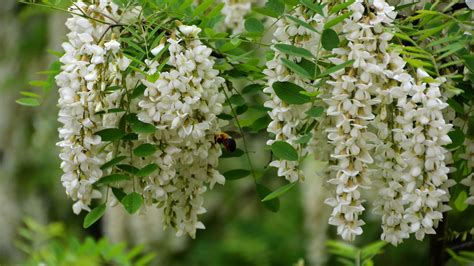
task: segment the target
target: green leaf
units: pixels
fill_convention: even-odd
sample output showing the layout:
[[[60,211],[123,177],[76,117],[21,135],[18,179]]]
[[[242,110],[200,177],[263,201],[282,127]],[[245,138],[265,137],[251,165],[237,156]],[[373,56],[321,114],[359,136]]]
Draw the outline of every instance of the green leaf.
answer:
[[[464,144],[465,137],[464,133],[460,128],[456,127],[451,131],[448,134],[448,135],[452,141],[452,143],[445,146],[449,149],[451,149],[459,147]]]
[[[124,158],[127,158],[127,156],[118,156],[109,161],[103,164],[100,168],[102,170],[106,169],[117,164],[122,161],[126,159]]]
[[[321,40],[323,48],[329,51],[330,51],[335,48],[339,47],[339,41],[338,34],[332,29],[325,29],[322,34]]]
[[[41,80],[32,80],[34,81],[30,81],[29,84],[30,85],[34,87],[45,87],[49,86],[49,83],[47,81]]]
[[[125,172],[135,175],[140,170],[136,167],[128,164],[119,164],[118,163],[117,168]]]
[[[352,65],[354,62],[354,60],[350,60],[346,62],[338,65],[336,65],[327,69],[317,76],[316,79],[324,77],[330,75],[330,74],[338,71],[345,68],[345,67],[352,66]]]
[[[324,112],[324,108],[320,106],[316,106],[318,107],[313,107],[307,111],[306,112],[307,115],[311,117],[320,117]]]
[[[41,96],[35,93],[26,91],[23,91],[19,93],[24,96],[26,96],[32,98],[41,98]]]
[[[120,189],[118,188],[112,187],[112,191],[117,200],[121,201],[126,195],[126,193],[122,190],[124,189]]]
[[[466,55],[461,58],[463,58],[465,62],[467,67],[468,67],[472,74],[473,72],[474,74],[474,54],[468,54],[470,55]]]
[[[122,198],[121,202],[128,213],[132,214],[138,211],[143,204],[143,199],[141,195],[136,192],[133,192]]]
[[[301,76],[306,78],[311,79],[314,77],[308,73],[305,69],[294,62],[285,58],[281,58],[283,65],[295,73]]]
[[[271,149],[274,155],[280,159],[284,160],[293,161],[297,161],[298,159],[298,154],[294,147],[292,146],[288,143],[284,141],[276,141],[271,145]]]
[[[223,174],[227,181],[228,180],[235,180],[243,178],[249,175],[250,173],[250,171],[245,169],[236,169],[228,171]]]
[[[464,115],[464,109],[462,105],[452,98],[449,98],[447,101],[447,102],[452,109],[456,111],[455,112],[461,115]]]
[[[329,10],[329,14],[334,14],[341,10],[346,8],[355,2],[355,0],[350,0],[348,1],[334,6]]]
[[[28,106],[33,106],[31,107],[37,106],[41,105],[40,104],[39,100],[36,98],[19,98],[21,99],[17,99],[16,102],[17,103],[21,105]]]
[[[244,151],[240,149],[237,148],[236,150],[232,152],[228,152],[224,149],[220,158],[227,158],[242,157],[240,156],[244,155]]]
[[[198,16],[203,14],[203,12],[207,10],[215,1],[213,0],[205,0],[199,5],[198,5],[194,11],[193,16]]]
[[[281,15],[282,15],[285,9],[285,4],[278,0],[269,0],[265,5],[263,8],[255,8],[254,11],[271,17],[277,18]]]
[[[131,95],[131,98],[134,99],[138,97],[143,96],[146,89],[146,86],[142,84],[141,84],[134,88],[134,89]]]
[[[311,139],[312,138],[312,134],[310,133],[308,133],[304,135],[298,139],[295,143],[298,144],[304,144],[308,143]]]
[[[324,28],[324,29],[328,29],[338,24],[344,20],[345,19],[349,17],[352,13],[353,12],[348,12],[346,13],[328,21],[328,22],[325,23]]]
[[[100,136],[102,141],[113,141],[118,140],[125,136],[126,134],[123,130],[116,128],[107,128],[94,133],[96,135]]]
[[[454,206],[455,206],[457,210],[461,212],[465,210],[468,206],[465,202],[467,198],[467,194],[466,191],[462,190],[457,196],[454,202]]]
[[[307,28],[307,29],[317,33],[319,33],[314,27],[307,23],[293,16],[289,15],[287,15],[288,18],[299,25],[303,27]]]
[[[246,102],[244,98],[240,95],[238,94],[234,94],[236,95],[232,95],[229,100],[232,105],[236,106],[240,106],[245,104]]]
[[[305,6],[317,13],[324,17],[325,17],[325,15],[323,9],[323,5],[317,3],[313,3],[313,1],[309,0],[300,0],[301,3]]]
[[[157,164],[153,163],[152,163],[140,169],[136,174],[139,177],[143,177],[148,176],[159,168]]]
[[[293,83],[289,82],[282,82],[276,81],[278,82],[274,82],[272,86],[277,96],[284,101],[289,104],[297,104],[295,105],[311,102],[311,98],[307,96],[300,93],[301,91],[305,91],[304,89],[297,85]]]
[[[131,127],[134,132],[144,134],[150,134],[155,132],[156,128],[154,125],[136,120],[132,123]]]
[[[264,202],[277,198],[291,190],[297,183],[298,182],[293,182],[281,187],[264,197],[261,201]]]
[[[89,227],[99,220],[104,214],[106,209],[106,205],[105,204],[101,204],[90,211],[85,217],[83,223],[83,228],[87,228]]]
[[[265,207],[269,210],[273,212],[278,212],[278,211],[280,207],[280,203],[278,198],[276,198],[271,200],[263,202],[262,202]],[[271,189],[270,191],[268,188],[261,184],[256,183],[256,187],[257,193],[259,196],[260,200],[264,199],[267,195],[271,193]]]
[[[131,178],[127,175],[123,174],[110,174],[112,175],[105,176],[101,178],[97,181],[94,184],[98,186],[104,185],[108,185],[108,184],[125,180],[129,180]]]
[[[245,28],[248,32],[255,33],[263,33],[265,29],[263,23],[259,20],[255,18],[250,18],[246,20],[245,21],[245,25],[244,23]]]
[[[303,48],[297,47],[292,45],[284,44],[275,44],[274,47],[278,50],[286,54],[294,56],[306,58],[311,59],[313,58],[313,56],[311,52]]]
[[[134,155],[138,156],[139,157],[144,157],[149,156],[155,153],[156,151],[156,146],[148,143],[146,143],[140,145],[133,150]]]
[[[248,85],[242,89],[242,94],[253,94],[262,91],[264,87],[264,85],[260,84],[251,84],[249,85]]]

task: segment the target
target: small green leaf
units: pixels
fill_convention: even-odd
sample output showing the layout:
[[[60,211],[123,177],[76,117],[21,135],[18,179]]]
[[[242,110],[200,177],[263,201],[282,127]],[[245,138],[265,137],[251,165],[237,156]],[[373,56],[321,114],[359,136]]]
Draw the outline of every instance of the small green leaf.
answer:
[[[132,123],[131,127],[134,132],[144,134],[150,134],[155,132],[156,128],[154,125],[147,123],[142,122],[137,120]]]
[[[289,15],[287,15],[287,19],[288,18],[299,25],[303,27],[307,28],[307,29],[317,33],[319,33],[314,27],[307,23],[293,16]]]
[[[291,190],[297,183],[298,182],[293,182],[281,187],[264,197],[261,201],[264,202],[277,198]]]
[[[272,86],[277,96],[284,101],[289,104],[297,104],[295,105],[311,102],[311,98],[307,96],[300,93],[302,91],[304,91],[304,89],[297,85],[293,83],[289,82],[274,82]]]
[[[112,191],[117,200],[121,201],[126,195],[126,193],[122,190],[124,189],[120,189],[118,188],[112,187]]]
[[[87,228],[94,224],[97,221],[104,215],[106,209],[106,205],[105,204],[101,204],[90,211],[85,217],[83,223],[83,228]]]
[[[324,112],[324,108],[320,106],[316,106],[318,107],[313,107],[307,111],[306,112],[307,115],[311,117],[320,117]]]
[[[265,29],[263,23],[259,20],[255,18],[250,18],[246,20],[245,21],[244,26],[247,31],[253,33],[263,33]]]
[[[24,91],[20,92],[21,95],[32,98],[41,98],[41,96],[35,93],[26,91]]]
[[[264,85],[260,84],[251,84],[249,85],[248,85],[242,89],[242,94],[253,94],[262,91],[264,87]]]
[[[307,72],[308,71],[294,62],[285,58],[281,58],[283,65],[295,73],[299,75],[308,79],[313,79],[313,76]]]
[[[236,150],[232,152],[228,152],[224,149],[220,158],[227,158],[242,157],[240,156],[244,155],[244,151],[240,149],[237,148]]]
[[[271,145],[271,149],[274,155],[280,159],[284,160],[293,161],[297,161],[298,159],[298,154],[294,147],[292,146],[288,143],[284,141],[276,141]]]
[[[146,89],[146,86],[142,84],[141,84],[134,88],[134,89],[131,95],[131,98],[134,99],[138,97],[143,96],[144,93]]]
[[[278,50],[286,54],[294,56],[306,58],[311,59],[313,58],[313,56],[311,52],[303,48],[297,47],[292,45],[284,44],[275,44],[274,47]]]
[[[45,87],[49,86],[49,83],[47,81],[41,80],[32,80],[34,81],[30,81],[29,84],[30,85],[34,87]]]
[[[98,186],[105,185],[112,183],[130,179],[130,177],[124,174],[110,174],[112,175],[105,176],[101,178],[97,181],[94,184]]]
[[[456,127],[451,131],[448,134],[448,135],[452,141],[452,143],[445,146],[449,149],[457,148],[458,147],[464,144],[465,137],[464,133],[460,128]]]
[[[352,65],[354,62],[354,60],[350,60],[348,61],[338,65],[336,65],[327,69],[317,76],[316,79],[324,77],[330,75],[330,74],[338,71],[345,68],[345,67],[352,66]]]
[[[457,196],[454,202],[454,204],[457,210],[461,212],[465,210],[468,206],[465,202],[467,198],[467,194],[466,191],[462,190]]]
[[[329,51],[330,51],[335,48],[339,47],[339,39],[337,33],[332,29],[325,29],[322,34],[321,40],[323,48]]]
[[[140,169],[136,174],[139,177],[143,177],[148,176],[159,168],[157,164],[153,163],[152,163]]]
[[[28,106],[33,106],[31,107],[37,106],[41,105],[40,104],[39,100],[35,98],[19,98],[21,99],[17,99],[16,102],[17,103],[21,105]]]
[[[228,180],[235,180],[243,178],[249,175],[250,173],[250,171],[245,169],[236,169],[228,171],[223,174],[227,181]]]
[[[123,171],[134,175],[138,173],[139,169],[137,167],[127,164],[119,164],[118,163],[117,168]]]
[[[122,198],[121,202],[128,213],[132,214],[138,211],[143,204],[143,199],[141,195],[136,192],[133,192]]]
[[[133,150],[134,155],[138,156],[139,157],[144,157],[149,156],[155,153],[156,151],[156,146],[148,143],[146,143],[140,145]]]
[[[107,128],[94,133],[99,136],[100,136],[102,141],[113,141],[118,140],[125,136],[126,134],[123,130],[116,128]]]
[[[234,94],[236,95],[232,95],[229,100],[232,105],[236,106],[240,106],[245,104],[246,102],[244,98],[240,95],[238,94]]]
[[[346,8],[355,2],[355,0],[350,0],[348,1],[334,6],[329,10],[329,14],[334,14],[341,10]]]
[[[280,207],[280,202],[278,198],[276,198],[271,200],[263,202],[262,202],[265,207],[269,210],[273,212],[278,212],[278,211]],[[270,190],[266,187],[263,185],[257,183],[256,185],[256,189],[259,196],[260,200],[264,199],[267,195],[271,193],[271,190]]]
[[[328,22],[325,23],[324,28],[324,29],[328,29],[338,24],[344,20],[345,19],[349,17],[352,13],[353,12],[348,12],[346,13],[328,21]]]
[[[324,17],[325,17],[325,15],[323,9],[323,5],[317,3],[313,3],[313,1],[309,0],[300,0],[301,3],[305,6],[317,13]]]
[[[308,143],[311,139],[312,138],[312,134],[310,133],[308,133],[304,135],[298,139],[295,143],[298,144],[304,144]]]

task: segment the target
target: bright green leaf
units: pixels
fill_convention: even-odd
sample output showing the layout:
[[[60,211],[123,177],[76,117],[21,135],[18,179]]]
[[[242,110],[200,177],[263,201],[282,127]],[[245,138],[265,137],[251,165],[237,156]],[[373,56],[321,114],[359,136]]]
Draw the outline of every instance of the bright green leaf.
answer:
[[[276,141],[271,145],[271,149],[273,154],[280,159],[284,160],[293,161],[297,161],[298,159],[298,154],[296,150],[293,146],[288,143],[284,141]]]
[[[311,59],[313,58],[313,56],[311,52],[303,48],[302,48],[287,44],[275,44],[274,47],[278,50],[284,53],[289,55]]]
[[[125,180],[129,180],[130,178],[130,177],[124,174],[110,174],[112,175],[105,176],[101,178],[97,181],[94,184],[98,186],[104,185],[108,185],[108,184]]]
[[[128,213],[132,214],[138,211],[143,204],[143,200],[142,196],[138,193],[137,192],[133,192],[122,198],[121,202]]]
[[[85,217],[83,223],[83,227],[86,228],[90,227],[92,225],[101,218],[104,214],[106,209],[106,205],[105,204],[101,204],[90,211]]]
[[[307,96],[300,93],[302,91],[304,91],[304,89],[297,85],[293,83],[289,82],[274,82],[272,86],[277,96],[284,101],[289,104],[302,104],[306,103],[311,102],[311,98]]]
[[[338,34],[332,29],[325,29],[322,34],[321,39],[322,44],[323,48],[329,51],[330,51],[335,48],[339,47],[339,41]]]
[[[157,164],[153,163],[152,163],[140,169],[136,174],[139,177],[144,177],[148,176],[158,169],[159,168]]]
[[[100,136],[102,141],[113,141],[118,140],[125,136],[126,134],[124,131],[118,128],[107,128],[94,133],[99,136]]]
[[[236,169],[228,171],[223,174],[227,181],[228,180],[235,180],[243,178],[249,175],[250,173],[250,171],[245,169]]]
[[[298,182],[293,182],[281,187],[264,197],[261,201],[264,202],[277,198],[291,190],[297,183]]]
[[[145,143],[140,145],[133,150],[133,154],[139,157],[144,157],[149,156],[155,153],[156,151],[156,146],[148,143]]]

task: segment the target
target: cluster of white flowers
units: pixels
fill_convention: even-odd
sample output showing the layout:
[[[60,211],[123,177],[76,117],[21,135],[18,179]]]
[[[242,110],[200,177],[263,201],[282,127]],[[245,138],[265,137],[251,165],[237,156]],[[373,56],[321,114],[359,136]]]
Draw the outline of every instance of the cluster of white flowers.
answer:
[[[224,6],[220,12],[225,16],[224,21],[226,28],[231,29],[234,34],[240,33],[244,31],[244,26],[245,16],[250,13],[251,9],[251,0],[223,0]]]
[[[115,18],[119,17],[117,13],[118,7],[109,1],[100,0],[95,4],[87,4],[81,1],[76,2],[70,11],[76,14],[67,20],[66,25],[70,31],[67,35],[68,39],[62,46],[66,53],[59,60],[63,64],[61,73],[55,77],[59,90],[59,121],[64,125],[58,130],[61,141],[57,143],[61,150],[60,158],[62,159],[61,167],[65,173],[61,179],[67,194],[76,202],[73,206],[74,213],[79,214],[83,209],[89,211],[89,206],[92,198],[101,198],[100,192],[93,189],[92,184],[102,176],[101,166],[105,159],[101,152],[101,138],[94,133],[108,124],[96,112],[115,107],[118,95],[117,93],[105,94],[108,85],[121,84],[122,78],[121,72],[128,67],[129,60],[120,53],[120,44],[114,39],[114,35],[107,24],[91,21],[81,16],[85,14],[93,18],[109,23]]]
[[[410,233],[414,233],[418,240],[424,239],[425,234],[434,234],[438,224],[442,219],[442,213],[450,209],[446,203],[450,200],[448,188],[453,185],[454,181],[448,179],[449,168],[446,166],[447,150],[442,146],[451,143],[448,133],[452,126],[445,121],[442,110],[448,106],[443,100],[439,86],[444,80],[439,78],[433,81],[424,70],[418,69],[416,78],[411,78],[406,81],[408,85],[403,88],[405,96],[397,98],[397,106],[400,111],[400,115],[396,117],[396,121],[401,127],[395,134],[395,138],[400,144],[402,157],[406,165],[401,177],[404,182],[403,197],[407,205],[403,218],[410,227]]]
[[[354,60],[353,66],[346,71],[342,70],[332,74],[332,80],[328,82],[332,96],[324,100],[328,104],[327,115],[334,118],[334,127],[328,129],[328,138],[335,148],[331,155],[333,160],[330,183],[336,186],[336,196],[325,201],[334,208],[329,223],[337,226],[337,231],[345,240],[351,240],[362,233],[363,222],[360,217],[365,209],[359,188],[371,188],[372,181],[376,181],[379,192],[379,198],[375,203],[375,212],[382,215],[382,239],[396,245],[414,233],[417,239],[422,240],[426,234],[433,234],[437,225],[442,218],[442,213],[450,208],[445,204],[449,199],[448,189],[453,183],[446,178],[450,168],[445,165],[447,150],[442,146],[451,142],[447,134],[452,127],[444,120],[442,111],[447,105],[443,100],[439,87],[441,79],[434,80],[419,68],[416,79],[404,70],[405,63],[398,53],[389,49],[389,43],[394,35],[384,30],[391,25],[396,15],[394,8],[382,0],[376,0],[371,3],[371,13],[367,15],[362,0],[358,0],[348,8],[353,12],[350,18],[345,20],[341,30],[347,41],[347,47],[333,49],[332,53],[338,55],[330,60],[337,65],[348,60]],[[430,78],[429,84],[423,80]]]
[[[361,226],[365,223],[359,218],[364,210],[359,188],[370,188],[371,184],[369,166],[374,163],[371,152],[374,142],[378,140],[383,143],[389,133],[385,121],[387,115],[375,116],[375,105],[382,106],[379,111],[386,114],[385,105],[390,102],[387,87],[388,78],[386,77],[391,57],[387,50],[388,42],[392,37],[391,33],[384,32],[384,23],[390,23],[395,15],[392,7],[382,1],[374,1],[373,6],[376,12],[373,16],[365,16],[362,1],[357,1],[348,8],[353,11],[350,18],[345,20],[342,26],[342,33],[348,41],[347,47],[333,49],[332,53],[338,56],[330,60],[337,65],[349,60],[354,60],[352,67],[347,72],[342,70],[332,74],[332,81],[328,82],[332,96],[326,100],[328,107],[326,114],[334,118],[334,127],[328,129],[328,139],[335,146],[331,156],[334,161],[331,167],[334,176],[328,182],[336,186],[336,196],[327,200],[328,204],[334,207],[329,223],[337,226],[337,231],[345,240],[352,240],[363,232]],[[390,145],[378,145],[378,153],[385,155],[390,155]],[[372,121],[377,126],[379,138],[368,130],[368,126]],[[383,161],[390,158],[382,158]]]
[[[310,80],[295,74],[284,66],[281,60],[283,58],[299,62],[301,58],[287,55],[273,48],[275,54],[273,59],[267,62],[264,72],[267,78],[267,86],[263,91],[269,95],[269,100],[265,102],[264,106],[271,109],[268,114],[272,120],[266,130],[276,136],[267,142],[268,146],[272,144],[276,141],[285,141],[292,145],[303,158],[307,153],[307,149],[303,149],[302,145],[296,142],[302,135],[298,133],[304,124],[305,112],[311,108],[311,103],[299,105],[288,104],[280,99],[273,90],[272,86],[274,82],[281,81],[290,81],[300,86],[310,92],[314,91],[313,83]],[[317,33],[308,29],[285,17],[278,20],[276,24],[276,28],[272,42],[275,44],[289,44],[307,49],[315,54],[319,51],[318,46],[321,36]],[[288,181],[293,182],[302,179],[301,171],[298,168],[298,162],[294,161],[280,160],[276,159],[269,165],[278,168],[278,175],[285,177]],[[307,23],[322,32],[324,18],[320,15],[316,14],[308,18],[304,7],[299,7],[292,11],[291,15]]]
[[[161,72],[159,78],[153,82],[146,80],[141,81],[147,86],[144,95],[144,99],[139,102],[139,108],[138,119],[144,122],[154,124],[157,129],[156,133],[150,136],[139,136],[149,143],[155,143],[160,149],[151,160],[158,165],[158,170],[146,179],[144,189],[145,200],[149,202],[156,201],[160,206],[164,206],[164,224],[176,228],[178,236],[186,233],[194,237],[197,229],[203,229],[204,225],[198,220],[198,214],[204,213],[202,194],[206,191],[206,183],[212,188],[215,183],[223,184],[225,179],[216,169],[221,150],[214,140],[215,133],[220,131],[220,121],[216,116],[222,112],[225,97],[219,90],[224,81],[213,68],[214,60],[211,54],[212,50],[201,42],[197,36],[201,30],[197,27],[181,25],[178,30],[168,39],[170,56],[168,62],[169,70]],[[153,51],[157,53],[164,47],[161,45]],[[158,64],[151,64],[152,69]]]

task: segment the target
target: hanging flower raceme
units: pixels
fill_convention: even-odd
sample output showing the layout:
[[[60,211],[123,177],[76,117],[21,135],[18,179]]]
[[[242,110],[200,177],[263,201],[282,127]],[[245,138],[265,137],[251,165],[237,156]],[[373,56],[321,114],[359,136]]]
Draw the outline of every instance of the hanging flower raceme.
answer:
[[[150,203],[155,202],[164,207],[164,224],[176,228],[178,235],[187,234],[194,238],[196,229],[203,229],[204,225],[198,220],[198,215],[204,213],[202,194],[206,191],[207,183],[212,188],[215,183],[224,184],[224,178],[216,169],[221,151],[219,145],[215,143],[214,137],[220,130],[220,123],[217,117],[222,111],[225,97],[219,90],[224,81],[213,68],[214,60],[211,56],[211,49],[206,46],[198,39],[198,35],[201,30],[195,26],[181,25],[168,40],[170,57],[167,63],[169,70],[159,73],[159,78],[154,81],[142,80],[146,87],[144,99],[139,102],[140,110],[138,114],[138,119],[144,122],[152,124],[157,128],[156,133],[149,136],[139,136],[147,142],[157,143],[159,150],[153,157],[152,162],[157,165],[158,169],[155,173],[145,178],[144,190],[145,200]],[[163,44],[154,50],[156,54],[163,48]],[[151,64],[152,68],[156,68],[158,64]]]
[[[385,10],[378,11],[376,16],[365,16],[362,1],[357,1],[348,8],[353,11],[350,18],[345,20],[342,26],[342,32],[348,42],[347,47],[335,48],[332,52],[338,56],[331,59],[333,63],[339,64],[349,60],[353,60],[352,68],[347,71],[339,71],[331,75],[333,80],[328,82],[332,96],[326,100],[328,106],[327,115],[334,118],[334,127],[327,129],[330,142],[335,146],[332,154],[333,164],[330,168],[333,172],[333,176],[328,182],[336,186],[336,196],[327,200],[328,204],[334,207],[329,223],[338,227],[337,232],[346,240],[352,240],[363,232],[361,226],[365,223],[359,218],[364,209],[359,188],[369,189],[371,185],[369,166],[375,162],[371,154],[374,141],[379,138],[368,130],[368,125],[375,120],[375,106],[390,101],[385,90],[387,78],[384,73],[389,62],[385,56],[386,52],[387,42],[392,36],[388,33],[384,33],[382,23],[390,22],[393,10],[384,5]],[[381,1],[375,1],[373,8],[377,9]],[[379,125],[382,132],[388,130]],[[383,125],[384,118],[377,120]],[[383,133],[381,137],[386,138],[388,133]]]
[[[268,126],[267,131],[274,134],[274,138],[267,141],[268,146],[277,141],[284,141],[290,144],[299,153],[300,157],[304,157],[308,151],[300,144],[296,141],[303,135],[300,132],[304,124],[304,120],[306,116],[305,112],[311,108],[311,103],[299,104],[289,104],[278,97],[273,87],[276,82],[291,82],[303,88],[309,92],[313,92],[315,89],[310,79],[302,77],[294,73],[284,65],[283,60],[293,60],[300,62],[302,58],[286,55],[273,46],[274,54],[274,58],[266,63],[266,68],[263,73],[267,76],[267,86],[263,91],[269,95],[269,100],[265,102],[264,106],[271,109],[268,114],[272,120]],[[303,48],[317,54],[320,40],[320,35],[314,31],[300,25],[291,19],[285,17],[278,20],[276,24],[276,28],[272,42],[276,45],[281,44],[285,44]],[[278,175],[285,177],[288,181],[293,182],[297,181],[303,178],[299,169],[297,161],[280,160],[276,159],[269,165],[278,168]],[[305,11],[304,7],[300,6],[295,9],[291,15],[321,31],[323,26],[323,16],[316,14],[310,17]]]
[[[60,74],[56,76],[56,82],[59,88],[59,121],[63,124],[59,131],[61,152],[60,156],[62,160],[61,167],[64,173],[61,179],[68,195],[76,202],[73,206],[74,213],[78,214],[83,209],[90,211],[89,206],[92,198],[101,198],[100,192],[91,185],[103,175],[100,166],[104,163],[105,157],[101,150],[102,146],[101,137],[93,134],[97,131],[107,125],[107,118],[105,122],[96,112],[115,107],[119,93],[105,94],[106,87],[122,83],[122,71],[128,67],[129,61],[120,53],[120,43],[114,39],[114,33],[106,23],[116,23],[118,6],[108,1],[101,1],[97,4],[89,5],[79,0],[69,9],[74,15],[66,21],[66,26],[71,31],[67,34],[68,40],[62,46],[66,53],[59,60],[63,64]],[[102,22],[101,23],[84,18],[83,13]]]
[[[439,86],[444,80],[440,78],[434,80],[423,70],[418,69],[416,78],[408,94],[408,98],[399,100],[398,105],[403,111],[403,116],[396,117],[404,132],[397,136],[401,140],[402,156],[407,164],[406,170],[401,177],[405,183],[404,195],[407,201],[407,206],[404,217],[418,240],[422,240],[426,234],[435,234],[435,229],[442,218],[442,213],[451,208],[446,204],[449,200],[449,193],[448,188],[453,185],[453,180],[448,180],[449,169],[445,163],[447,151],[443,146],[452,142],[447,134],[452,126],[444,120],[442,110],[448,106],[442,99]]]

